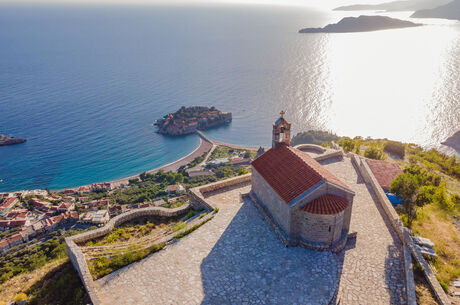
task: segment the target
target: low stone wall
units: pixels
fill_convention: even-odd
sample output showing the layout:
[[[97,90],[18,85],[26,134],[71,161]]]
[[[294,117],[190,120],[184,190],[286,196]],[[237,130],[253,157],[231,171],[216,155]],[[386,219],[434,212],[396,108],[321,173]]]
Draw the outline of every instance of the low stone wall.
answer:
[[[335,150],[337,151],[330,152],[326,152],[325,154],[315,157],[314,158],[317,162],[322,161],[329,159],[336,158],[342,158],[343,156],[343,151],[339,150]]]
[[[171,217],[175,217],[184,214],[190,209],[190,205],[183,205],[183,206],[173,209],[158,207],[153,207],[137,209],[119,215],[113,218],[103,227],[76,235],[65,239],[68,256],[74,267],[79,275],[82,282],[91,299],[93,305],[103,305],[97,293],[96,288],[85,259],[84,255],[79,248],[78,243],[82,243],[109,234],[118,225],[137,218],[150,216]]]
[[[210,193],[232,186],[245,183],[249,183],[251,180],[251,173],[244,175],[224,180],[198,187],[189,190],[190,204],[193,208],[198,210],[201,209],[208,210],[212,210],[215,208],[207,202],[204,197],[206,193]]]
[[[377,201],[384,211],[387,218],[396,232],[403,244],[404,267],[406,287],[407,297],[407,301],[409,305],[415,305],[416,303],[415,287],[411,254],[421,266],[425,276],[438,302],[443,305],[451,304],[447,296],[437,280],[429,265],[415,245],[409,233],[409,231],[403,224],[393,206],[387,197],[365,160],[355,154],[351,154],[352,161],[358,169],[363,178],[372,188],[377,198]]]
[[[305,149],[309,149],[315,151],[319,153],[323,153],[326,152],[326,148],[323,147],[319,145],[311,144],[300,144],[293,147],[299,150]]]

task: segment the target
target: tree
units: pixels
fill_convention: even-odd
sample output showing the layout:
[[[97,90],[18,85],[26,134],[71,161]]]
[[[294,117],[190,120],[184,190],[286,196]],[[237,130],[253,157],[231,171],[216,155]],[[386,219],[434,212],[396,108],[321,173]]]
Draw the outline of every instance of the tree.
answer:
[[[407,215],[408,226],[410,229],[412,222],[414,216],[413,211],[416,198],[419,192],[420,186],[415,176],[409,173],[404,173],[397,176],[392,182],[390,187],[390,191],[398,196],[398,198],[402,201],[406,211]]]
[[[364,156],[371,159],[379,160],[383,160],[384,157],[382,152],[378,149],[374,147],[372,147],[367,149],[366,149],[364,153]]]
[[[349,138],[343,138],[339,140],[338,143],[344,150],[345,152],[349,152],[353,150],[355,145],[353,140]]]

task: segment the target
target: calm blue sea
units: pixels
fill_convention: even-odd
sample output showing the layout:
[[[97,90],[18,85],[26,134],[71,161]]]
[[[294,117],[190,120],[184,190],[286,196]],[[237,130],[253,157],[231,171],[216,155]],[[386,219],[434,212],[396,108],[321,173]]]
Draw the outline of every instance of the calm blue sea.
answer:
[[[372,33],[299,35],[297,31],[303,27],[316,27],[340,20],[341,13],[298,7],[236,5],[80,6],[0,5],[0,133],[28,138],[28,143],[0,148],[0,191],[42,188],[58,189],[120,178],[164,165],[190,153],[200,143],[197,137],[170,138],[156,134],[152,124],[155,119],[184,105],[213,105],[222,110],[233,112],[233,124],[206,133],[212,138],[238,144],[269,145],[272,123],[283,108],[297,131],[318,128],[334,131],[342,135],[384,137],[432,145],[460,128],[460,25],[454,22],[441,23],[432,21],[425,27]]]

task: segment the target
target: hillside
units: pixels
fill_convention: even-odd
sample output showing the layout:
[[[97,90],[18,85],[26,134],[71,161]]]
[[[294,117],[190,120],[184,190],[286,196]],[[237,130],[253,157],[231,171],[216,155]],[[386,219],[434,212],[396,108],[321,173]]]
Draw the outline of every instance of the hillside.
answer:
[[[348,17],[344,18],[336,24],[330,24],[322,28],[309,28],[301,29],[298,33],[339,33],[360,32],[364,32],[381,30],[401,28],[414,27],[422,25],[411,22],[392,18],[384,16],[366,16],[362,15],[356,18],[354,17]]]
[[[440,18],[454,20],[460,20],[460,0],[456,0],[444,5],[431,9],[419,10],[413,13],[410,17],[417,18]]]
[[[452,0],[409,0],[405,1],[398,1],[388,2],[376,4],[360,4],[343,6],[335,8],[334,11],[349,11],[368,10],[391,11],[414,11],[418,10],[431,9],[448,3]]]

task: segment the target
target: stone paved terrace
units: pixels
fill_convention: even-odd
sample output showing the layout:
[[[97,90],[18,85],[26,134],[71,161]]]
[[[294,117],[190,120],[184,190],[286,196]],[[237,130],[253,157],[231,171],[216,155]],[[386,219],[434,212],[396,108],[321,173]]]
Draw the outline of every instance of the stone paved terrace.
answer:
[[[215,194],[207,198],[220,209],[215,218],[178,242],[147,258],[117,271],[97,281],[98,290],[104,304],[327,304],[334,291],[333,287],[339,282],[337,301],[341,304],[403,304],[403,278],[401,244],[388,223],[384,221],[368,189],[354,169],[349,158],[342,161],[336,160],[324,165],[332,172],[345,182],[356,192],[352,217],[351,229],[358,232],[357,239],[348,243],[346,251],[336,254],[308,250],[298,247],[285,248],[250,201],[241,201],[239,194],[249,192],[249,186],[239,188]]]
[[[241,201],[239,193],[247,193],[251,188],[247,186],[214,195],[208,198],[219,210],[214,219],[179,241],[137,263],[132,264],[97,281],[98,290],[104,304],[316,304],[326,304],[333,296],[338,264],[337,258],[329,252],[318,252],[296,247],[286,248],[277,238],[270,227],[252,203],[248,200]]]
[[[348,242],[345,252],[341,253],[340,258],[343,264],[337,301],[341,304],[404,304],[404,283],[402,245],[398,237],[392,228],[390,223],[384,220],[383,213],[375,202],[371,188],[367,186],[354,168],[349,158],[344,158],[343,161],[333,160],[321,163],[331,172],[353,189],[356,194],[354,199],[350,231],[358,232],[355,242]]]

